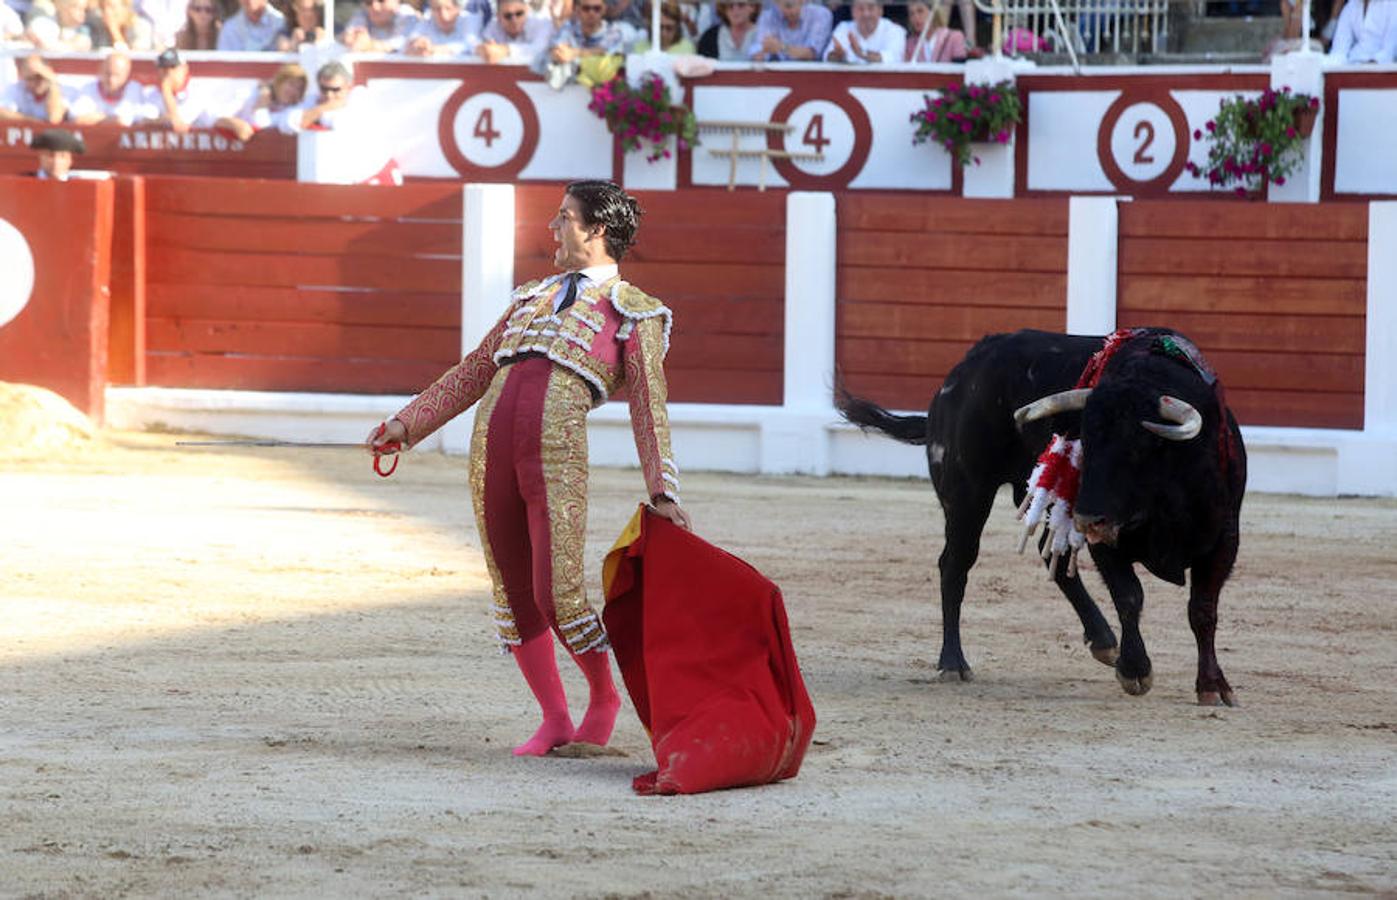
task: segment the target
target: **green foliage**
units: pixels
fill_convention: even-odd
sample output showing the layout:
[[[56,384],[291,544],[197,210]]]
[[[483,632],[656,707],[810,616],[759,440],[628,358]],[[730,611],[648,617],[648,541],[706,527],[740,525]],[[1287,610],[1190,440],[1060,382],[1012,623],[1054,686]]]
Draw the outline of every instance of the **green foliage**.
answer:
[[[1195,140],[1208,140],[1208,161],[1203,167],[1190,162],[1187,169],[1196,177],[1205,178],[1212,187],[1232,187],[1240,197],[1260,189],[1268,182],[1281,186],[1302,161],[1301,151],[1308,132],[1306,118],[1311,126],[1320,104],[1318,97],[1294,93],[1287,86],[1278,92],[1267,88],[1259,97],[1250,99],[1239,95],[1221,101],[1217,116],[1192,134]]]

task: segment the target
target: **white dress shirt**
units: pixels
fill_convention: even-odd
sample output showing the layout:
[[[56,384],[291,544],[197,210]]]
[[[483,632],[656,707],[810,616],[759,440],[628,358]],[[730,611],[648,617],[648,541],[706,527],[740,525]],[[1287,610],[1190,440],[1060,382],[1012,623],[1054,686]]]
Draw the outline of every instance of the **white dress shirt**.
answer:
[[[824,51],[823,58],[827,61],[837,42],[846,52],[844,62],[852,64],[870,64],[854,53],[849,35],[855,35],[864,52],[881,54],[881,63],[890,63],[901,62],[906,48],[906,30],[885,18],[880,18],[873,34],[867,37],[857,31],[857,24],[852,21],[845,21],[835,27],[829,44]]]
[[[578,280],[577,289],[578,294],[585,288],[593,284],[600,285],[620,273],[618,264],[613,263],[593,266],[582,269],[579,273],[582,277]],[[557,313],[565,297],[566,289],[556,292],[553,302],[555,315]],[[571,272],[564,275],[564,285],[566,278]]]
[[[95,115],[115,120],[125,127],[136,121],[157,117],[160,113],[149,106],[144,87],[133,79],[127,82],[115,98],[108,97],[102,90],[100,82],[95,80],[79,90],[70,107],[69,116],[75,120]]]
[[[1365,12],[1363,0],[1348,0],[1341,13],[1336,28],[1329,57],[1342,63],[1390,63],[1397,59],[1397,2],[1393,0],[1368,0]]]

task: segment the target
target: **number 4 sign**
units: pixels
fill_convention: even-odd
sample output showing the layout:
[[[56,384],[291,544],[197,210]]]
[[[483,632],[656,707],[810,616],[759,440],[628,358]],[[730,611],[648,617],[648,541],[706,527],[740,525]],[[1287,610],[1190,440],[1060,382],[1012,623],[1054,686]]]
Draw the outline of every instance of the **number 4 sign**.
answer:
[[[497,86],[492,90],[482,90],[463,83],[443,106],[438,126],[442,154],[454,169],[464,177],[515,177],[529,162],[538,144],[539,126],[533,103],[517,85]]]

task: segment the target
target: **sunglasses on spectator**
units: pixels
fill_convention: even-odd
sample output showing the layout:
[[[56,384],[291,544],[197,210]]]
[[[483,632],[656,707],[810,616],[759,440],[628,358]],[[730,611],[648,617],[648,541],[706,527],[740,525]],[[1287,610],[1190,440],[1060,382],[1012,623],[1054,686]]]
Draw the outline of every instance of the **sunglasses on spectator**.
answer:
[[[580,5],[576,8],[583,12],[600,12],[605,9],[604,5]]]
[[[343,92],[346,88],[342,85],[333,85],[319,84],[319,90],[323,93],[338,93]]]
[[[501,12],[499,18],[507,20],[512,20],[526,16],[526,11],[522,10],[517,10],[510,12]]]

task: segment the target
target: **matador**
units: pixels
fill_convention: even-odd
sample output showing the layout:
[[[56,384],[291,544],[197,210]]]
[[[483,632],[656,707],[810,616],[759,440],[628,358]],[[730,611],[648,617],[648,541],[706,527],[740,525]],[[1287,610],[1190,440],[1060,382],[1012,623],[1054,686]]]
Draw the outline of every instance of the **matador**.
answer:
[[[470,449],[469,475],[477,525],[493,586],[494,622],[500,642],[511,653],[541,709],[543,721],[534,736],[513,750],[516,755],[541,755],[573,741],[603,745],[609,740],[621,702],[611,675],[607,637],[583,587],[588,467],[586,415],[622,387],[626,390],[637,451],[649,499],[658,512],[686,529],[691,525],[678,500],[678,474],[671,449],[663,361],[668,348],[672,317],[668,307],[620,278],[618,264],[634,241],[639,211],[637,202],[609,181],[570,183],[550,229],[558,246],[554,258],[560,273],[516,288],[506,313],[476,348],[370,436],[369,449],[383,453],[395,440],[405,447],[420,442],[458,414],[478,404]],[[589,704],[580,726],[573,727],[549,632],[556,634],[588,680]]]

